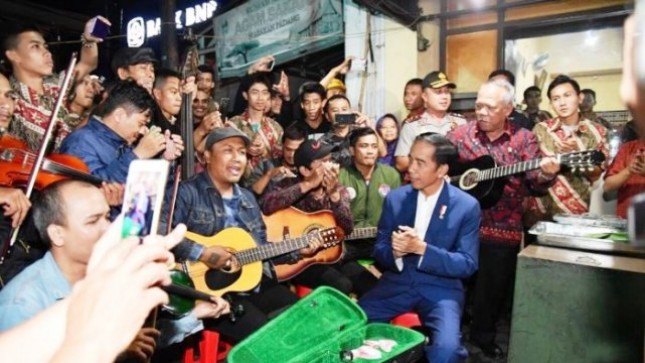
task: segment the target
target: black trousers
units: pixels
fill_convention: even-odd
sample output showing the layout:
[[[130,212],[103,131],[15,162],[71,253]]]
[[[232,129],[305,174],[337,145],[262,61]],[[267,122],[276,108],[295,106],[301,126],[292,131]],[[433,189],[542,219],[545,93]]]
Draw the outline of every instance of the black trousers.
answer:
[[[344,275],[337,267],[336,264],[331,265],[323,264],[318,264],[310,266],[291,280],[293,283],[311,288],[315,288],[323,285],[332,287],[348,295],[353,289],[353,285],[350,279]]]
[[[205,328],[218,331],[224,337],[234,342],[239,342],[250,335],[261,327],[274,317],[296,302],[298,298],[290,289],[283,285],[279,284],[276,280],[263,275],[260,285],[260,289],[258,293],[253,292],[246,294],[232,294],[232,305],[241,305],[244,312],[233,321],[225,316],[219,319],[214,320],[210,319],[204,321]]]
[[[470,338],[473,343],[483,345],[494,343],[496,332],[496,325],[505,306],[506,297],[512,292],[515,276],[519,246],[500,245],[484,241],[480,243],[479,256],[479,268],[475,282],[473,309],[473,321]]]

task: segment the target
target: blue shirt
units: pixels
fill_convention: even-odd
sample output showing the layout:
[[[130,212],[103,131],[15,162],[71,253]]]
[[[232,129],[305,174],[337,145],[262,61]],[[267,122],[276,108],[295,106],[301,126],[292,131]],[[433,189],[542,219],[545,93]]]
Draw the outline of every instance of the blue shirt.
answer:
[[[71,294],[72,287],[63,274],[49,250],[43,257],[26,268],[12,279],[0,292],[0,332],[6,331],[28,320],[57,302]],[[186,337],[203,329],[203,323],[192,312],[183,318],[175,320],[160,320],[157,327],[162,333],[159,344],[162,347],[182,341]]]
[[[48,251],[43,257],[29,266],[13,278],[0,292],[0,331],[6,331],[31,318],[71,293],[71,286],[53,258],[52,254]]]

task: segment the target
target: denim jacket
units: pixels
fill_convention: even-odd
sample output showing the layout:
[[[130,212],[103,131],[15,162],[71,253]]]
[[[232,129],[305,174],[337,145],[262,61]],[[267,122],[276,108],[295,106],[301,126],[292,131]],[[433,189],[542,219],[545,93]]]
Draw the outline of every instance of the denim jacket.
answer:
[[[125,184],[130,163],[137,158],[133,151],[132,146],[127,144],[127,142],[101,121],[93,116],[89,120],[87,125],[74,131],[64,139],[59,151],[64,154],[68,154],[76,156],[83,160],[90,170],[91,174],[96,176],[106,181],[113,181]]]
[[[204,171],[181,183],[178,190],[172,225],[174,226],[180,223],[184,223],[189,231],[206,236],[211,236],[224,229],[226,218],[224,204],[221,196],[206,171]],[[234,192],[240,198],[239,209],[237,219],[241,227],[252,235],[257,245],[262,245],[267,243],[266,227],[264,223],[260,209],[254,196],[250,191],[235,185]],[[189,240],[183,240],[173,251],[179,260],[187,259],[193,261],[198,260],[205,247]],[[166,234],[170,203],[164,203],[165,205],[160,224],[160,233]],[[295,252],[284,257],[273,259],[277,263],[291,261],[299,257]]]

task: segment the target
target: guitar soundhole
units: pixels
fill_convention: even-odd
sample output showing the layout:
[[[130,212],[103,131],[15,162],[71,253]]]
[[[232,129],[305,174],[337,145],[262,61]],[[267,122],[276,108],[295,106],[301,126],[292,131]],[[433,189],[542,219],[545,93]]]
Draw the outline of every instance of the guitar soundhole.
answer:
[[[212,290],[219,290],[231,285],[238,280],[241,275],[242,270],[231,273],[213,269],[210,269],[206,272],[205,277],[206,285]]]
[[[466,171],[462,176],[462,177],[460,181],[460,188],[463,190],[468,190],[472,189],[477,186],[478,182],[479,172],[477,169],[473,169]]]

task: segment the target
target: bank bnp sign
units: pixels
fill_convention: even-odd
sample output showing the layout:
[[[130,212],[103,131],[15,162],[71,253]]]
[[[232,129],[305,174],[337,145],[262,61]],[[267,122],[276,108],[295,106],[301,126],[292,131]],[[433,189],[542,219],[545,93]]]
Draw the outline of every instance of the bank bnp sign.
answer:
[[[142,17],[136,17],[127,22],[127,43],[129,47],[139,47],[143,45],[147,39],[161,34],[161,19],[159,18],[146,20]],[[176,29],[180,29],[204,22],[212,18],[216,10],[218,5],[216,1],[207,1],[185,9],[176,11],[175,16]]]

